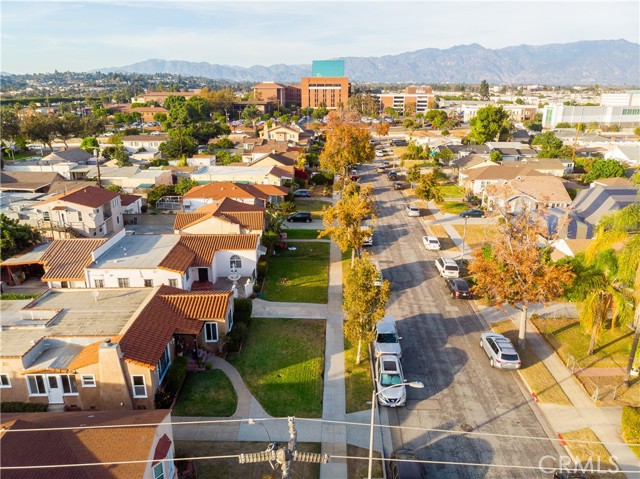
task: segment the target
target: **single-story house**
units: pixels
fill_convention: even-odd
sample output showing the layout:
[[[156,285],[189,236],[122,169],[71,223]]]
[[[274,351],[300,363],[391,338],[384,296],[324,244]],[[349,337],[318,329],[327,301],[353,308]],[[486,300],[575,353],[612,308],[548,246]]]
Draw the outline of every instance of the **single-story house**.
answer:
[[[191,213],[183,212],[177,213],[174,224],[174,234],[253,234],[262,235],[265,227],[265,207],[237,201],[230,198],[225,198],[218,203],[213,203],[203,206]]]
[[[490,209],[499,208],[512,213],[520,212],[524,210],[533,210],[542,206],[548,208],[567,208],[572,201],[561,179],[554,176],[523,176],[509,180],[492,184],[487,186],[482,195],[483,205]]]

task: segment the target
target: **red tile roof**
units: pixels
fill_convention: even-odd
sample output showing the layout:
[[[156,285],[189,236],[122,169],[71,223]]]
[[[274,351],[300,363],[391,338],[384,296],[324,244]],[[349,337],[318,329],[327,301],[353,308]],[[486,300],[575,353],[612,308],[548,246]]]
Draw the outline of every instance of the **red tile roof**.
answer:
[[[78,238],[76,239],[66,239],[54,240],[41,257],[40,261],[44,266],[45,273],[41,279],[43,281],[84,281],[85,277],[84,269],[94,261],[90,254],[108,240],[106,238],[92,239]]]
[[[2,427],[8,430],[2,434],[2,453],[0,461],[1,467],[11,467],[144,460],[155,452],[154,443],[158,427],[144,425],[161,423],[170,412],[162,409],[151,411],[88,411],[53,413],[32,413],[12,414],[6,413],[2,415]],[[104,479],[126,479],[143,477],[147,463],[132,464],[116,464],[83,468],[63,468],[8,470],[2,470],[2,479]],[[69,428],[83,426],[114,426],[140,423],[139,427],[122,427],[46,430],[50,428]],[[43,429],[38,431],[12,432],[22,429]]]
[[[66,372],[72,372],[84,367],[94,364],[97,364],[99,359],[99,353],[98,351],[99,347],[104,341],[104,339],[85,346],[69,364]],[[110,338],[112,342],[119,342],[122,336],[115,336]]]
[[[122,206],[127,206],[133,203],[142,197],[139,195],[128,194],[120,193],[120,201]]]
[[[189,292],[167,286],[161,286],[154,296],[135,319],[120,341],[120,347],[126,361],[133,362],[154,370],[171,338],[176,332],[196,335],[200,333],[205,320],[225,320],[232,292],[226,291]]]
[[[55,196],[49,199],[36,204],[35,206],[38,207],[56,201],[62,201],[89,207],[94,208],[101,206],[119,196],[119,194],[106,189],[93,186],[86,186],[64,193]]]
[[[253,230],[262,230],[264,225],[265,208],[261,206],[239,202],[229,198],[225,198],[219,203],[214,203],[206,205],[191,213],[177,213],[174,223],[174,230],[181,230],[204,221],[213,217],[217,217],[225,221],[237,224],[246,229]]]
[[[268,196],[285,196],[288,192],[288,188],[269,185],[257,185],[243,184],[228,182],[214,182],[193,188],[182,197],[187,199],[192,198],[205,198],[214,200],[218,200],[226,198],[236,199],[249,198],[255,198],[266,201]],[[293,176],[293,167],[291,167],[291,176]]]

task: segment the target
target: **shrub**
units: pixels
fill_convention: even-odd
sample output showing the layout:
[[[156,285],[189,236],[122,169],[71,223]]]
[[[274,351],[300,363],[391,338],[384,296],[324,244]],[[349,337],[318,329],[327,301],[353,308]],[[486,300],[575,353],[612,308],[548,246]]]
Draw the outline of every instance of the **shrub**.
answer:
[[[180,356],[175,358],[167,373],[163,390],[173,397],[180,389],[186,377],[187,372],[188,358],[184,356]]]
[[[9,293],[5,293],[0,295],[0,300],[23,300],[32,299],[36,298],[40,296],[40,294],[29,294]]]
[[[35,412],[46,412],[48,404],[33,403],[17,402],[0,402],[0,412],[5,413]]]
[[[213,366],[212,364],[213,363],[209,361],[205,363],[205,370],[209,371],[210,370],[211,370]]]
[[[334,174],[327,172],[321,172],[314,174],[311,178],[310,182],[317,185],[326,185],[333,184],[334,180]]]
[[[235,325],[242,323],[248,323],[251,317],[252,311],[252,300],[249,298],[236,298],[234,301],[234,316],[233,320]]]

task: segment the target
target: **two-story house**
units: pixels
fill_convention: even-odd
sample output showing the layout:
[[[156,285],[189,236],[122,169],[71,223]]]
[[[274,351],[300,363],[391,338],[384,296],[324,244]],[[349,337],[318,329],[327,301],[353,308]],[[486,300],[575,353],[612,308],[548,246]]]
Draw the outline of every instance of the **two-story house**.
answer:
[[[36,204],[34,208],[40,216],[39,221],[40,226],[47,234],[55,238],[72,237],[105,237],[110,236],[124,228],[121,203],[119,193],[92,186],[86,186],[60,194]]]

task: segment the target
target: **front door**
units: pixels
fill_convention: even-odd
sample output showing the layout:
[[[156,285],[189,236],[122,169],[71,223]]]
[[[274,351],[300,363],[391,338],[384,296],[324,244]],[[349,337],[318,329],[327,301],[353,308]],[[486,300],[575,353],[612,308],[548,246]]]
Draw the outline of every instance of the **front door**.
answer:
[[[198,281],[203,282],[208,282],[209,280],[208,273],[208,269],[206,268],[198,268]]]
[[[56,375],[47,375],[47,391],[50,404],[59,404],[63,403],[63,394],[61,382],[60,377]]]

